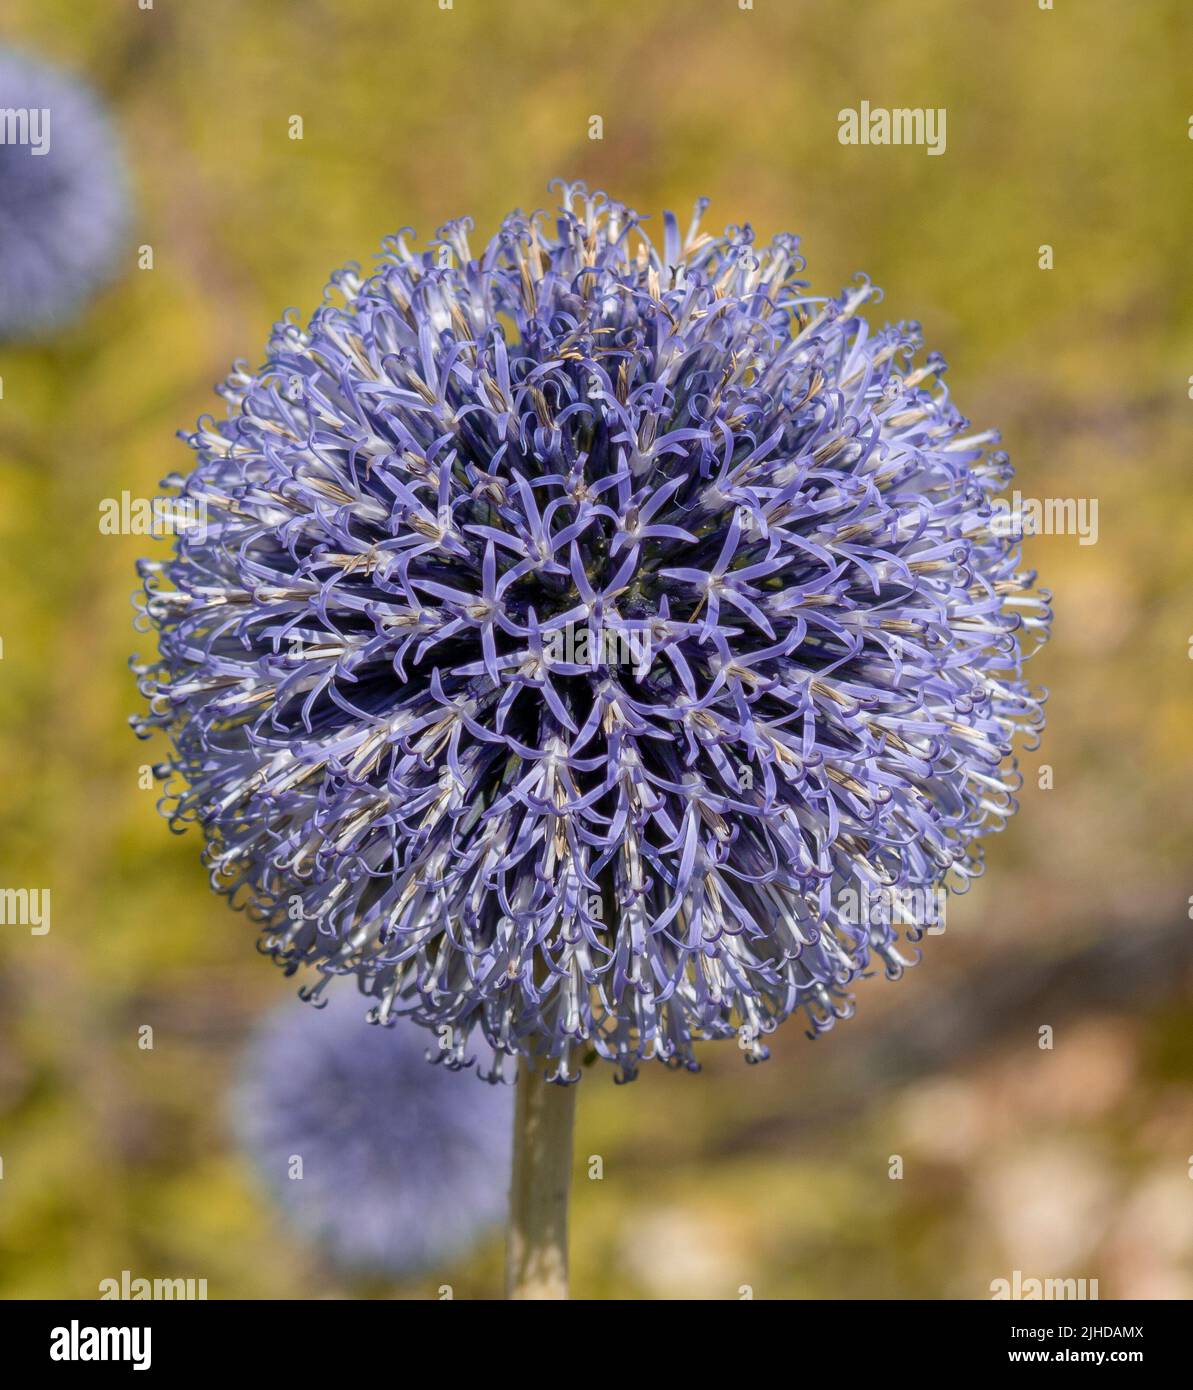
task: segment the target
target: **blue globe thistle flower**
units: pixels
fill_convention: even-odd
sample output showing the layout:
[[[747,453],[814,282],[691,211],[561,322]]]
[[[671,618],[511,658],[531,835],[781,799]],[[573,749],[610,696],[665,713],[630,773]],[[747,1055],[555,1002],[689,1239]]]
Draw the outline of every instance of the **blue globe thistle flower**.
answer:
[[[504,1218],[511,1164],[513,1091],[504,1085],[477,1086],[444,1068],[427,1066],[427,1050],[436,1040],[403,1020],[386,1028],[370,1027],[345,993],[316,1009],[292,1002],[272,1012],[250,1041],[230,1100],[235,1134],[292,1225],[344,1267],[402,1274],[433,1268],[463,1252]],[[302,1159],[301,1177],[295,1177],[295,1158]]]
[[[91,91],[74,76],[10,49],[0,49],[0,199],[0,340],[52,328],[73,315],[112,273],[128,219],[128,181],[115,132]]]
[[[382,1020],[397,1012],[446,1033],[458,1053],[480,1031],[500,1057],[537,1056],[564,1082],[594,1053],[630,1078],[643,1058],[693,1066],[696,1041],[735,1037],[750,1060],[766,1056],[762,1036],[799,1010],[816,1033],[850,1011],[848,987],[876,959],[897,976],[923,926],[855,905],[966,884],[981,868],[979,840],[1015,810],[1014,737],[1041,728],[1041,699],[1022,681],[1022,638],[1043,639],[1049,614],[993,501],[1012,475],[993,431],[971,433],[910,322],[873,330],[858,311],[878,294],[864,279],[836,300],[810,296],[792,235],[760,245],[747,225],[715,238],[666,214],[659,246],[630,208],[570,184],[555,222],[515,212],[477,257],[460,220],[419,253],[405,232],[387,241],[377,272],[341,271],[309,324],[279,322],[260,371],[238,366],[223,389],[229,417],[203,420],[189,440],[198,464],[173,484],[209,525],[180,539],[173,561],[143,567],[145,621],[158,631],[160,660],[138,669],[150,710],[137,729],[170,735],[171,823],[203,826],[213,885],[245,905],[262,927],[262,948],[290,968],[358,976]]]

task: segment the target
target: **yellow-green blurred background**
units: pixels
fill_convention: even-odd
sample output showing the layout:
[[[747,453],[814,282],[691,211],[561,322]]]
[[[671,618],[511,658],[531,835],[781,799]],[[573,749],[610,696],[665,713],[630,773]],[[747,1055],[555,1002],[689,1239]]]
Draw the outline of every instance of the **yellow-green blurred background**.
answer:
[[[1098,1278],[1101,1296],[1193,1297],[1193,1029],[1190,1024],[1193,684],[1193,400],[1193,5],[1172,0],[833,0],[508,0],[173,0],[4,0],[0,36],[86,74],[115,109],[138,198],[122,277],[77,324],[37,347],[0,354],[0,773],[0,880],[52,887],[52,931],[0,930],[0,1295],[95,1297],[104,1277],[205,1276],[211,1297],[432,1296],[448,1281],[459,1298],[500,1292],[500,1238],[469,1259],[404,1284],[345,1279],[279,1224],[228,1137],[223,1093],[252,1020],[295,988],[255,954],[252,928],[208,892],[196,835],[169,836],[137,774],[147,755],[125,727],[137,701],[130,676],[132,564],[146,541],[98,534],[100,498],[145,495],[190,457],[173,432],[218,405],[210,390],[236,356],[259,362],[270,323],[289,305],[313,309],[329,269],[371,255],[384,233],[470,212],[484,235],[511,206],[544,206],[550,176],[581,177],[652,213],[711,196],[710,221],[801,232],[814,288],[834,293],[861,268],[888,292],[880,313],[917,320],[948,359],[952,394],[976,423],[1001,425],[1025,495],[1099,498],[1099,543],[1063,536],[1030,540],[1027,554],[1056,595],[1055,637],[1031,673],[1052,690],[1044,749],[1026,759],[1021,815],[989,845],[989,871],[902,983],[865,982],[856,1017],[813,1045],[790,1023],[765,1067],[746,1068],[734,1047],[709,1048],[700,1077],[649,1069],[629,1088],[591,1072],[581,1086],[573,1230],[574,1294],[595,1297],[877,1297],[989,1297],[991,1280],[1012,1275]],[[870,104],[948,108],[947,153],[839,145],[837,111]],[[153,245],[154,269],[136,269],[138,245]],[[603,1155],[604,1180],[587,1179],[590,1154]],[[153,1051],[136,1046],[141,1025],[155,1028]]]

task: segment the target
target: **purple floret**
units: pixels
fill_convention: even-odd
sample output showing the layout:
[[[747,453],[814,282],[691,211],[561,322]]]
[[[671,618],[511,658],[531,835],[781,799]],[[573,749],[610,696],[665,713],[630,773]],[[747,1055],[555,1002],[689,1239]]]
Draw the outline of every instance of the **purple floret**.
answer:
[[[387,1028],[370,1027],[345,990],[317,1009],[292,1001],[272,1012],[249,1043],[232,1096],[232,1124],[262,1180],[296,1230],[346,1268],[403,1274],[434,1268],[461,1254],[501,1224],[507,1202],[511,1161],[513,1089],[502,1085],[480,1086],[444,1068],[427,1066],[428,1047],[435,1052],[435,1038],[402,1020]]]
[[[631,1078],[643,1058],[693,1066],[696,1041],[735,1037],[749,1060],[766,1056],[763,1036],[797,1010],[816,1032],[849,1013],[849,984],[877,958],[893,976],[913,957],[924,926],[848,905],[894,892],[964,889],[981,867],[979,840],[1015,811],[1014,736],[1042,727],[1041,696],[1022,681],[1022,642],[1046,636],[1048,607],[991,505],[1012,475],[992,431],[969,433],[913,323],[872,329],[858,311],[878,294],[864,279],[835,301],[808,294],[794,236],[758,245],[748,225],[715,238],[666,214],[659,246],[630,208],[567,184],[556,220],[514,213],[476,258],[465,221],[447,225],[425,252],[394,236],[373,276],[342,270],[309,325],[278,323],[262,369],[237,368],[223,389],[230,411],[189,436],[197,466],[173,487],[208,523],[180,538],[173,560],[143,566],[145,621],[159,633],[160,661],[137,669],[151,709],[138,731],[165,730],[172,743],[166,808],[174,824],[200,823],[214,885],[250,910],[266,951],[290,968],[357,976],[381,1019],[405,1013],[464,1051],[480,1032],[500,1057],[539,1056],[564,1081],[593,1053]]]
[[[88,87],[69,74],[10,49],[0,48],[0,341],[38,334],[71,318],[114,272],[128,223],[128,177],[118,139],[104,111]]]

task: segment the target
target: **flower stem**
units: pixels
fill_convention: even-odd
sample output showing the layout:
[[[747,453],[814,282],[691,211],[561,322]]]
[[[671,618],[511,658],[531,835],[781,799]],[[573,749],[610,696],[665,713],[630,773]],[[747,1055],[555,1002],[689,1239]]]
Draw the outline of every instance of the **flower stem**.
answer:
[[[531,1071],[524,1059],[519,1065],[515,1105],[513,1165],[506,1270],[507,1298],[522,1300],[560,1300],[568,1298],[567,1212],[571,1172],[576,1086],[545,1083],[542,1070]]]

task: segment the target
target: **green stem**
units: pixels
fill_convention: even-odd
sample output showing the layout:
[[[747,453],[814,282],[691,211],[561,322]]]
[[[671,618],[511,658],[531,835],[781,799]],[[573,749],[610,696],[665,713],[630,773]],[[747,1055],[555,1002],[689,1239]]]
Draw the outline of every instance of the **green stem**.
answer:
[[[525,1061],[520,1062],[516,1090],[513,1166],[506,1271],[507,1298],[522,1300],[560,1300],[568,1298],[567,1212],[571,1170],[576,1087],[545,1083],[542,1071],[531,1071]]]

